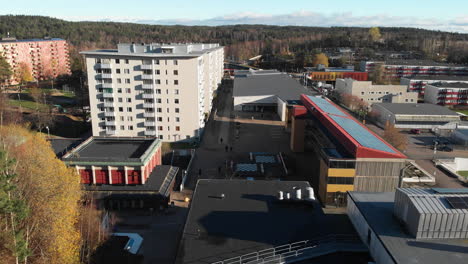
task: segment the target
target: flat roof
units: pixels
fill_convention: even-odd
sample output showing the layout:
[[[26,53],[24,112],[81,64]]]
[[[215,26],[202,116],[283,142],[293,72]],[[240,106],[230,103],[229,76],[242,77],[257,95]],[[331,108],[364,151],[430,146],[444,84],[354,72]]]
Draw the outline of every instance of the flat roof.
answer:
[[[439,83],[434,83],[430,84],[430,85],[442,88],[468,88],[468,83],[458,82],[437,82]]]
[[[89,55],[109,55],[114,56],[137,57],[183,57],[187,58],[194,57],[198,57],[204,54],[220,49],[224,49],[224,46],[217,46],[200,50],[195,50],[187,52],[175,49],[176,53],[164,53],[152,51],[141,50],[139,45],[137,45],[139,51],[133,52],[118,48],[119,49],[101,49],[85,51],[81,51],[80,54]],[[144,45],[148,46],[156,45],[160,48],[168,48],[181,47],[185,46],[207,44],[205,45],[210,45],[213,43],[198,43],[176,44],[167,44],[166,47],[159,47],[162,44],[156,43],[149,43]],[[131,44],[118,44],[121,45],[133,45]]]
[[[457,113],[445,107],[433,104],[425,103],[418,103],[420,104],[414,103],[377,103],[373,105],[382,107],[386,109],[390,112],[396,115],[423,115],[427,116],[434,115],[459,116]]]
[[[114,137],[91,137],[63,156],[64,161],[68,161],[76,163],[85,162],[135,162],[140,163],[144,160],[147,153],[160,145],[160,140],[152,138],[134,138],[122,137],[118,138]]]
[[[176,263],[209,263],[243,255],[271,247],[304,240],[328,234],[345,234],[354,235],[355,233],[346,215],[324,215],[319,202],[314,202],[312,207],[301,204],[283,203],[279,202],[277,196],[279,190],[293,192],[294,186],[303,189],[310,186],[308,182],[302,181],[263,181],[206,179],[198,181],[191,203],[190,209],[184,229]],[[220,198],[223,193],[225,198]],[[339,225],[336,221],[342,221]]]
[[[468,82],[468,76],[461,76],[443,75],[439,75],[437,76],[417,76],[405,77],[401,77],[403,78],[411,80],[420,80],[425,81],[423,80],[444,81],[464,81]]]
[[[286,73],[279,72],[275,70],[260,70],[258,71],[239,71],[235,73],[233,96],[236,97],[259,96],[276,96],[284,101],[291,100],[298,100],[301,94],[306,94],[310,95],[314,94],[313,92],[304,87],[297,81],[293,79]]]
[[[45,38],[41,39],[37,38],[29,39],[21,39],[7,38],[3,38],[5,39],[0,39],[0,43],[9,43],[26,42],[34,42],[51,41],[64,41],[64,39],[58,38]]]
[[[413,263],[418,264],[443,263],[460,264],[465,263],[468,258],[468,240],[464,239],[416,239],[405,232],[401,225],[393,215],[395,192],[389,192],[373,193],[365,192],[347,192],[369,225],[375,233],[387,251],[396,263]]]
[[[303,97],[306,101],[310,102],[312,107],[324,117],[346,137],[359,146],[388,154],[390,158],[406,158],[405,156],[389,144],[358,121],[343,110],[338,107],[329,100],[318,96],[304,96]],[[309,109],[310,112],[315,110]]]

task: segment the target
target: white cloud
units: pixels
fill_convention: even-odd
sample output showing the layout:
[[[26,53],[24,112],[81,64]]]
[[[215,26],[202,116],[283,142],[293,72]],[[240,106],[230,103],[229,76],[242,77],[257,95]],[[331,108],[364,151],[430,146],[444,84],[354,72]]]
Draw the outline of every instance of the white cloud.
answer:
[[[210,19],[199,20],[181,19],[158,20],[148,19],[136,19],[128,17],[101,18],[91,17],[82,18],[76,17],[70,17],[65,19],[76,21],[81,20],[131,22],[149,24],[173,25],[177,24],[186,25],[206,25],[210,26],[240,24],[260,24],[286,26],[286,25],[327,27],[334,26],[342,26],[365,27],[375,26],[388,27],[410,27],[455,32],[468,33],[468,15],[458,17],[451,19],[410,17],[400,16],[395,16],[384,14],[378,14],[370,16],[356,16],[349,12],[328,14],[323,14],[311,11],[303,10],[288,14],[274,15],[260,13],[248,12],[239,13],[215,17]]]

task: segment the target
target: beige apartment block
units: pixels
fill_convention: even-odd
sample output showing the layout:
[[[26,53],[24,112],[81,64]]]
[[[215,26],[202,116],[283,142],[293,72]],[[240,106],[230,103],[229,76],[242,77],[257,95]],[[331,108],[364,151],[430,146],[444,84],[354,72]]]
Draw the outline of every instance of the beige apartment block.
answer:
[[[408,92],[406,85],[373,85],[371,81],[356,81],[352,79],[337,79],[335,87],[337,92],[341,94],[349,94],[354,95],[360,98],[365,101],[370,105],[377,103],[417,103],[418,97],[418,92]]]
[[[224,61],[224,49],[218,44],[135,44],[118,44],[118,48],[113,50],[97,50],[81,52],[85,57],[87,69],[93,136],[142,137],[156,137],[164,141],[198,140],[202,133],[207,116],[211,110],[213,95],[221,81],[223,75]]]

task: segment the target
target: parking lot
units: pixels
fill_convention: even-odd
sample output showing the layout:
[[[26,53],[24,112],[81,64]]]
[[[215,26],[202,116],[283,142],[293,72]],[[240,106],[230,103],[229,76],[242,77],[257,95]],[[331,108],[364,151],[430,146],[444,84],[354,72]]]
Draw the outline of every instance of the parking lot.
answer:
[[[443,137],[438,137],[434,134],[429,132],[422,132],[419,134],[413,134],[408,131],[402,131],[403,134],[407,136],[408,140],[407,148],[404,152],[410,159],[414,159],[418,165],[434,176],[436,180],[436,187],[449,188],[455,188],[468,187],[465,186],[453,177],[448,175],[444,172],[436,167],[433,162],[434,159],[444,159],[458,157],[468,158],[468,150],[465,146],[453,145],[449,138]],[[381,136],[383,135],[383,129],[380,128],[372,124],[366,124],[370,129]],[[439,140],[439,150],[434,151],[434,141]],[[453,151],[442,151],[440,146],[449,146]]]

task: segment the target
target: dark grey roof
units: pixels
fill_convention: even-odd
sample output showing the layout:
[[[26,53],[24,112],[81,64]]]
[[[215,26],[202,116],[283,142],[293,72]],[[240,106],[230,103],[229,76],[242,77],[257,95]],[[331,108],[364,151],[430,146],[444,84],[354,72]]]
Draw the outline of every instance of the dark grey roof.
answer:
[[[458,114],[451,110],[445,107],[437,105],[425,103],[418,104],[404,103],[378,103],[373,106],[380,106],[386,109],[392,113],[398,115],[443,115],[458,116]]]
[[[269,96],[267,95],[277,96],[283,100],[299,100],[301,94],[311,95],[315,94],[313,92],[304,87],[297,81],[288,76],[288,74],[279,72],[275,70],[267,70],[263,71],[240,71],[235,73],[233,97],[248,96]]]
[[[439,83],[434,83],[430,84],[430,85],[443,88],[468,88],[468,83],[456,82],[449,83],[447,82],[437,82]]]
[[[109,157],[118,158],[137,158],[141,156],[146,150],[152,142],[152,140],[123,140],[115,141],[117,140],[99,139],[97,140],[95,139],[81,149],[77,151],[79,156],[85,158],[93,158],[105,156]]]
[[[110,185],[105,184],[99,185],[93,185],[83,184],[83,185],[87,191],[94,191],[117,192],[159,192],[160,189],[164,180],[168,175],[169,171],[171,167],[170,165],[160,165],[156,166],[145,183],[146,184],[140,185]]]
[[[401,77],[403,78],[411,80],[420,80],[425,81],[423,80],[434,81],[464,81],[468,82],[468,76],[461,76],[443,75],[439,75],[437,76],[419,76],[405,77]]]
[[[395,192],[374,193],[362,192],[349,192],[349,195],[365,219],[396,263],[433,264],[443,263],[460,264],[465,263],[468,258],[468,241],[461,239],[416,240],[404,231],[400,224],[393,215],[394,200]]]
[[[312,207],[301,204],[284,204],[277,201],[277,194],[279,190],[291,192],[295,186],[303,189],[310,186],[308,182],[300,181],[259,181],[237,180],[199,180],[192,199],[191,206],[182,237],[176,263],[210,263],[228,258],[235,257],[270,247],[303,240],[326,234],[356,234],[345,215],[324,215],[318,202],[314,202]],[[225,195],[223,199],[219,198],[221,194]]]
[[[152,149],[161,142],[157,139],[142,138],[114,137],[91,137],[66,154],[63,158],[64,161],[77,162],[142,162],[142,160],[148,151]]]

